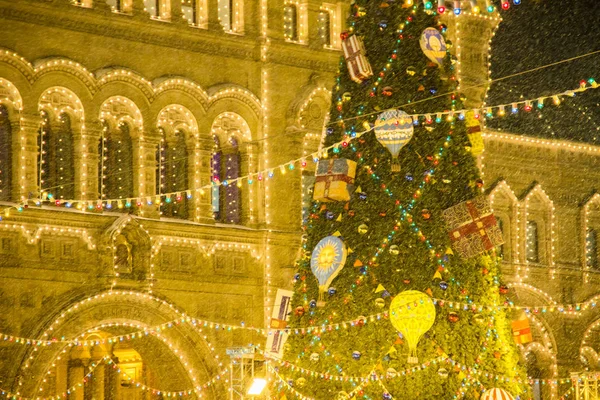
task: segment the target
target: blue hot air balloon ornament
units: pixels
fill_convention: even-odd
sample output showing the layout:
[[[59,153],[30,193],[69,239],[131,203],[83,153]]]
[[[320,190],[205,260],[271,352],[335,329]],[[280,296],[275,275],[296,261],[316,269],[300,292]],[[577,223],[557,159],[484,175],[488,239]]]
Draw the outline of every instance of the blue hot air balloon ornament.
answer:
[[[347,257],[347,249],[345,244],[339,237],[333,236],[327,236],[319,241],[312,253],[311,262],[311,269],[318,281],[319,285],[319,303],[324,303],[324,295],[328,290],[333,280],[343,268]]]
[[[405,112],[400,110],[389,110],[380,114],[376,120],[374,129],[377,140],[390,151],[392,158],[392,163],[391,168],[392,172],[400,172],[400,164],[398,160],[398,155],[400,151],[411,139],[414,133],[414,129],[412,117]]]
[[[447,48],[443,37],[437,29],[429,27],[424,30],[421,35],[420,40],[420,46],[423,52],[428,58],[439,66],[441,66],[446,55]]]

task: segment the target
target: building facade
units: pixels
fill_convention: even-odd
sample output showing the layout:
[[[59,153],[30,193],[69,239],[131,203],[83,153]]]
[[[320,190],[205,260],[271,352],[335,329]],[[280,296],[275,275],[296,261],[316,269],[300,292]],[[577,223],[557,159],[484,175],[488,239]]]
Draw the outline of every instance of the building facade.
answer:
[[[276,288],[288,288],[299,246],[302,209],[310,195],[312,161],[299,171],[290,170],[289,161],[307,158],[318,149],[340,55],[340,33],[350,5],[342,1],[142,0],[0,1],[0,209],[0,334],[0,389],[24,397],[48,397],[65,394],[71,399],[145,399],[186,395],[223,400],[227,391],[225,349],[266,340],[258,331],[235,329],[241,325],[263,328],[268,321]],[[600,197],[595,195],[600,147],[531,139],[513,134],[489,131],[485,135],[486,150],[480,160],[485,180],[507,241],[501,250],[505,275],[514,304],[547,306],[591,300],[598,289],[596,229],[600,229]],[[531,313],[534,341],[522,346],[523,359],[534,378],[553,379],[577,370],[598,368],[594,307],[581,312]],[[489,44],[499,19],[466,13],[460,19],[448,18],[448,34],[453,42],[470,107],[478,107],[484,100]],[[552,384],[538,385],[543,398],[560,395]]]

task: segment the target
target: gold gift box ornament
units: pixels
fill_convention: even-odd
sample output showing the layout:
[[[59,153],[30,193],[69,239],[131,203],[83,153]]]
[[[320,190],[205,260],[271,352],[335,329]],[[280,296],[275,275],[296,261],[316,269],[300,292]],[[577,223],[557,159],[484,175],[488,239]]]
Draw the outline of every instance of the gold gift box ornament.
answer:
[[[313,195],[314,200],[325,202],[338,201],[349,201],[356,173],[356,162],[346,159],[340,158],[336,159],[320,160],[317,166],[315,183]]]

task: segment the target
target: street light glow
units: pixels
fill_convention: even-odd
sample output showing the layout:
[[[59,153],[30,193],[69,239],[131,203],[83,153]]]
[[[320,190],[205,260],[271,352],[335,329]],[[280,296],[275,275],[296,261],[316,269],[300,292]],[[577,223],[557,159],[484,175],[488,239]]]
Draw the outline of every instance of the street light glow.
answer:
[[[260,395],[265,387],[267,383],[268,382],[264,379],[259,378],[255,378],[252,383],[247,393],[249,395]]]

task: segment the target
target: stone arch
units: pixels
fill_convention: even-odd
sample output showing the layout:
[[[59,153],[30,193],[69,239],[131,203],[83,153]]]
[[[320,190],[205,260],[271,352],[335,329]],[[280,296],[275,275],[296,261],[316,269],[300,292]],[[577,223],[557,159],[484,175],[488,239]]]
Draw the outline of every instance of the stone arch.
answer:
[[[19,91],[14,84],[10,81],[6,79],[0,78],[0,105],[4,105],[9,111],[9,116],[14,119],[14,113],[19,112],[23,107],[23,100]]]
[[[517,248],[518,242],[518,225],[519,201],[515,194],[506,181],[502,180],[494,184],[489,191],[489,195],[491,206],[502,230],[504,242],[504,245],[500,247],[500,255],[504,261],[519,260]]]
[[[128,98],[123,96],[111,96],[104,101],[100,107],[99,118],[102,121],[108,123],[111,129],[115,129],[122,123],[126,123],[130,125],[132,129],[131,134],[132,137],[138,137],[143,135],[143,126],[144,122],[141,111],[135,103]]]
[[[598,358],[598,349],[600,349],[600,335],[594,334],[600,326],[600,318],[597,318],[587,326],[586,330],[584,331],[579,350],[580,356],[592,354],[594,359],[597,360]]]
[[[539,183],[534,183],[530,190],[525,192],[520,203],[520,218],[522,223],[519,229],[524,234],[520,239],[522,249],[523,261],[527,263],[533,262],[549,266],[552,273],[554,266],[554,258],[553,260],[555,234],[554,233],[554,206],[553,202],[543,189]],[[530,251],[529,255],[527,251],[531,248],[527,243],[532,240],[526,236],[531,235],[530,223],[534,223],[537,238],[536,243],[538,253],[537,257],[537,261],[532,261],[535,255]]]
[[[194,326],[191,318],[179,310],[167,300],[134,290],[120,291],[95,290],[90,297],[82,298],[81,291],[68,293],[55,301],[61,305],[51,309],[59,312],[42,315],[32,329],[34,337],[78,339],[81,345],[87,337],[87,344],[76,346],[57,344],[35,348],[28,347],[21,363],[22,368],[26,366],[26,373],[20,376],[34,376],[40,379],[24,379],[20,382],[15,381],[15,385],[20,385],[20,393],[38,393],[44,379],[52,368],[57,356],[67,351],[97,347],[104,345],[107,349],[117,343],[128,343],[148,361],[165,379],[158,383],[163,390],[195,389],[212,399],[218,399],[217,392],[224,393],[224,388],[211,386],[203,389],[203,384],[219,373],[223,366],[212,354],[211,345],[205,341],[200,329]],[[102,331],[98,338],[90,338],[90,333]],[[109,336],[122,339],[109,342],[105,339]],[[145,332],[135,337],[131,334],[138,331]],[[162,325],[160,332],[150,329]],[[167,362],[163,359],[168,356]]]
[[[600,358],[598,354],[592,347],[588,346],[582,346],[580,350],[580,360],[584,366],[593,370],[597,370],[600,366]]]
[[[237,115],[245,122],[251,134],[250,138],[244,138],[244,140],[248,142],[260,139],[260,131],[259,127],[260,123],[260,114],[257,114],[253,109],[237,99],[227,98],[222,98],[213,102],[207,111],[206,118],[200,122],[200,126],[199,128],[201,132],[212,132],[212,128],[216,119],[221,115],[228,113]]]
[[[256,116],[262,115],[262,104],[257,96],[249,90],[241,86],[232,84],[225,84],[221,85],[215,85],[208,89],[208,107],[212,107],[217,101],[225,99],[232,99],[244,104],[251,109]]]
[[[9,49],[4,48],[0,48],[0,64],[8,65],[20,72],[21,75],[30,83],[32,83],[34,79],[34,72],[33,65],[29,62],[23,57],[14,52]],[[10,79],[14,82],[16,80]]]
[[[158,93],[151,106],[150,114],[153,118],[150,129],[155,129],[158,127],[157,123],[165,117],[165,109],[172,113],[175,107],[180,107],[185,111],[181,118],[186,121],[190,128],[194,128],[194,132],[187,130],[188,134],[192,134],[199,137],[210,138],[210,128],[203,129],[201,126],[206,119],[206,111],[205,104],[201,98],[194,97],[191,93],[179,90],[169,89]]]
[[[95,94],[93,99],[89,106],[87,113],[91,118],[97,118],[97,116],[101,115],[102,107],[109,99],[117,97],[125,98],[134,104],[139,111],[144,125],[139,128],[145,133],[147,131],[148,125],[148,121],[151,117],[149,111],[150,106],[149,99],[144,92],[137,87],[129,83],[116,81],[112,81],[101,86]]]
[[[101,88],[105,85],[115,82],[126,83],[132,85],[145,94],[146,98],[152,101],[155,95],[152,83],[136,72],[126,68],[120,67],[111,67],[96,71],[97,83],[98,87]]]
[[[59,86],[54,86],[48,88],[41,93],[38,103],[39,110],[47,112],[50,116],[51,121],[57,118],[64,113],[68,114],[76,124],[83,124],[85,119],[85,114],[83,104],[76,94],[68,88]],[[77,126],[81,129],[81,125]]]
[[[39,59],[34,62],[33,65],[35,75],[34,79],[38,80],[46,75],[57,71],[75,77],[86,86],[89,92],[93,94],[97,90],[95,77],[93,73],[89,71],[81,64],[66,58],[60,57]]]
[[[157,127],[164,129],[167,135],[172,135],[176,131],[181,130],[189,136],[198,136],[198,124],[192,112],[185,107],[178,104],[172,104],[161,109],[161,110],[158,114],[157,123]]]

